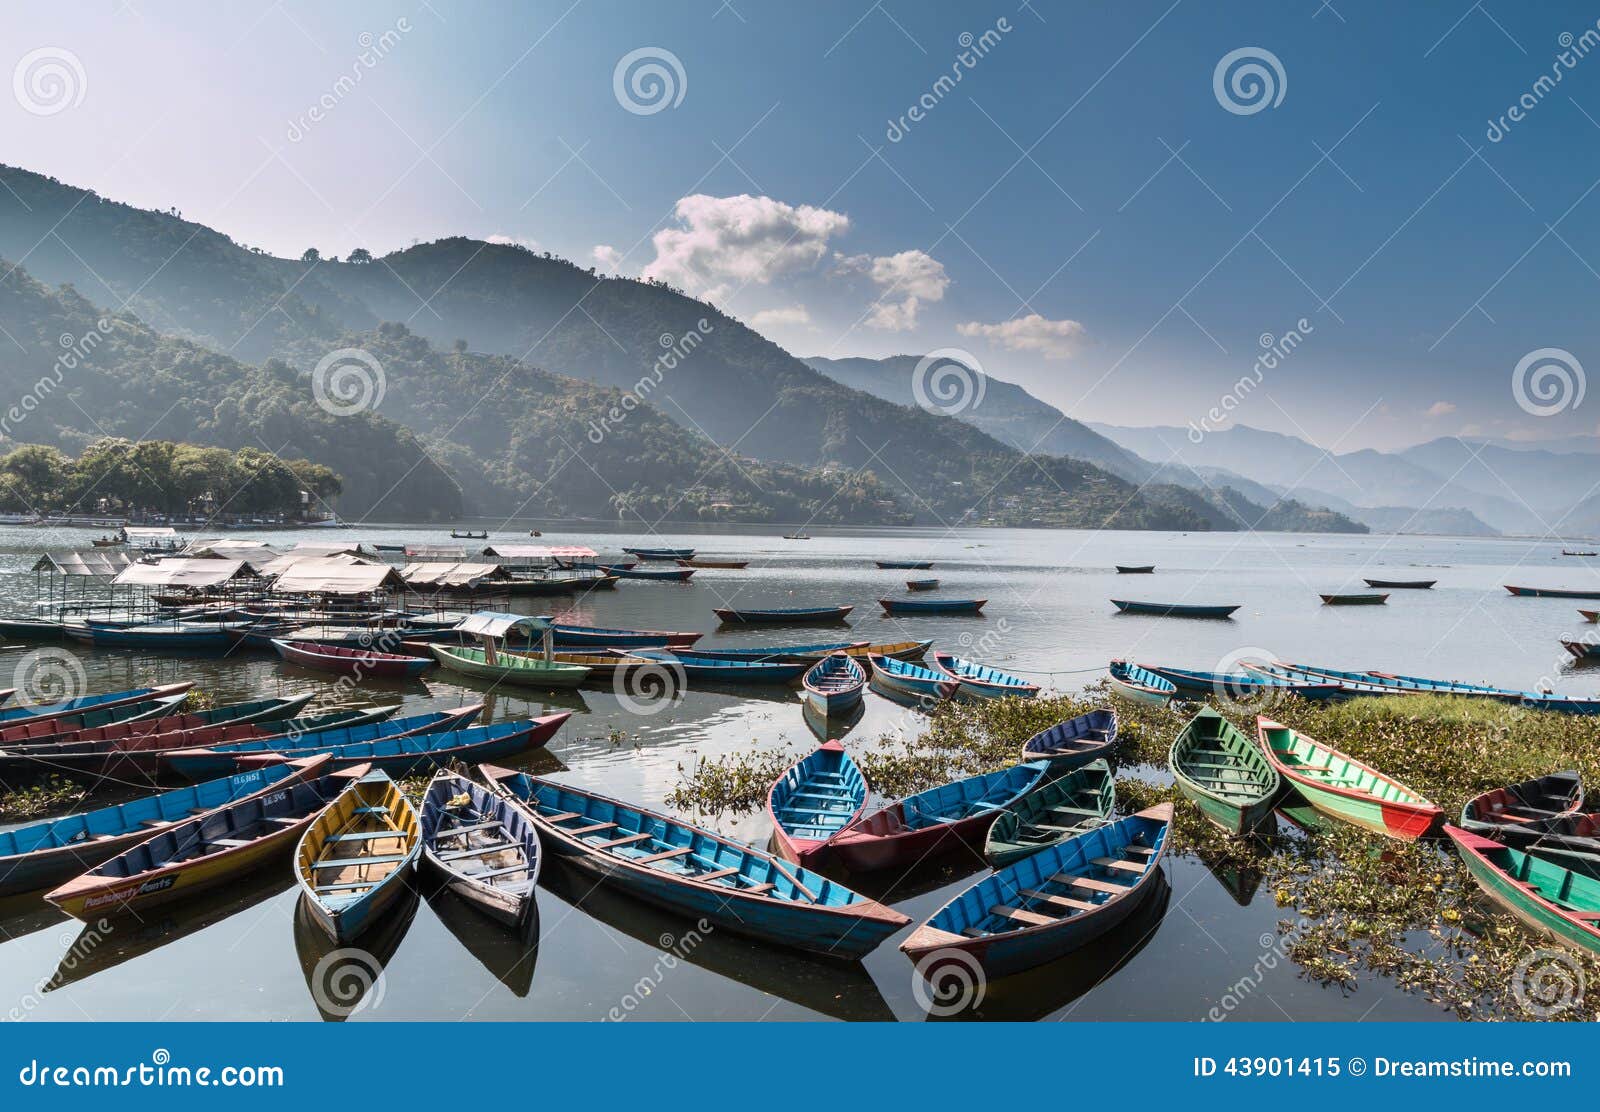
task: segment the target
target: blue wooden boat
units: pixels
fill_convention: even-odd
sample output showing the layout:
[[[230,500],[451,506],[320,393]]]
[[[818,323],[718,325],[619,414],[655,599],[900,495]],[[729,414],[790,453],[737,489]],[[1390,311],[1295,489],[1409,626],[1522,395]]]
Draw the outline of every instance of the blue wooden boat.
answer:
[[[879,603],[886,613],[892,615],[963,614],[979,614],[986,603],[987,599],[944,599],[932,600],[910,599],[878,599]]]
[[[1033,735],[1022,745],[1022,761],[1047,760],[1051,777],[1059,776],[1107,755],[1117,742],[1118,722],[1114,709],[1101,708],[1056,724]]]
[[[1228,619],[1243,604],[1227,605],[1199,605],[1121,600],[1111,599],[1112,604],[1124,613],[1142,615],[1195,618]]]
[[[1363,694],[1409,694],[1426,693],[1488,699],[1533,709],[1588,716],[1600,715],[1600,699],[1575,697],[1536,691],[1525,691],[1457,681],[1439,680],[1374,671],[1358,672],[1342,671],[1307,665],[1275,662],[1261,668],[1268,673],[1286,677],[1335,683]]]
[[[1117,694],[1131,701],[1156,706],[1166,706],[1177,693],[1175,683],[1128,661],[1112,660],[1108,668],[1111,689]]]
[[[923,592],[935,590],[940,586],[940,580],[936,578],[928,578],[924,579],[913,579],[905,581],[908,591],[917,592]]]
[[[555,646],[566,648],[686,648],[694,644],[702,635],[697,632],[684,632],[620,629],[563,624],[554,624],[553,638]]]
[[[302,778],[310,762],[299,760],[229,775],[222,778],[94,810],[87,811],[0,832],[0,897],[57,885],[151,837],[156,831],[251,796],[276,791]]]
[[[138,688],[105,694],[84,696],[47,704],[8,705],[0,709],[0,725],[10,725],[25,722],[40,722],[48,720],[64,720],[88,711],[106,710],[111,708],[154,701],[189,691],[193,686],[192,682]]]
[[[1201,698],[1213,696],[1240,701],[1266,696],[1289,694],[1318,701],[1346,698],[1351,694],[1347,689],[1334,682],[1309,682],[1247,672],[1227,673],[1194,670],[1143,664],[1144,670],[1172,682],[1180,694]]]
[[[628,579],[686,582],[694,575],[696,569],[689,567],[665,568],[640,568],[628,566],[600,564],[599,569],[606,574]]]
[[[879,569],[892,570],[930,570],[934,565],[933,561],[876,560],[876,565]]]
[[[526,930],[538,915],[534,892],[542,861],[537,831],[524,814],[499,795],[456,773],[442,770],[435,774],[424,796],[421,810],[422,868],[459,898],[503,925],[519,931]]]
[[[959,689],[960,682],[947,675],[909,662],[874,654],[868,657],[872,687],[885,696],[900,701],[942,700],[952,698]]]
[[[682,673],[686,679],[717,684],[788,684],[799,678],[811,666],[805,661],[762,661],[707,659],[685,660],[670,650],[630,650],[629,655],[638,659],[654,661]]]
[[[834,860],[854,874],[890,868],[907,870],[963,845],[980,856],[989,828],[996,817],[1048,781],[1048,762],[1039,760],[958,780],[907,797],[884,809],[858,819],[832,837],[829,848]]]
[[[673,562],[682,559],[694,559],[695,549],[667,548],[650,548],[626,547],[621,550],[635,556],[644,561]]]
[[[857,765],[837,740],[829,740],[785,771],[774,783],[768,793],[767,811],[774,828],[774,841],[781,857],[811,867],[825,858],[828,840],[863,814],[869,795],[867,784]]]
[[[977,962],[987,976],[998,977],[1035,967],[1075,950],[1121,924],[1158,886],[1173,804],[1163,803],[1132,816],[1093,829],[1027,857],[975,883],[939,910],[899,947],[915,962],[934,959],[927,968],[932,974],[941,951],[955,951]]]
[[[333,752],[353,746],[403,737],[456,730],[471,722],[482,711],[482,703],[443,712],[433,712],[353,726],[345,726],[301,734],[281,734],[203,745],[163,749],[157,754],[161,771],[194,780],[232,771],[240,758],[290,755],[299,756],[320,752]]]
[[[233,647],[236,632],[247,623],[203,622],[160,623],[113,627],[91,622],[81,626],[69,626],[67,632],[72,638],[103,648],[123,648],[168,651],[220,651]]]
[[[842,606],[781,608],[775,609],[714,608],[714,612],[722,623],[729,624],[808,624],[844,622],[854,606]]]
[[[538,828],[543,848],[584,873],[644,901],[727,930],[777,944],[848,960],[857,960],[910,922],[906,917],[819,874],[666,815],[524,773],[484,765],[479,770],[489,784],[525,811]]]
[[[302,903],[312,921],[336,942],[350,942],[371,926],[408,891],[406,879],[422,848],[417,812],[400,788],[382,770],[372,770],[348,786],[307,829],[296,850],[295,865]]]
[[[296,756],[319,752],[331,753],[335,770],[366,764],[397,777],[405,777],[458,761],[466,762],[507,757],[544,746],[572,713],[564,711],[534,719],[512,720],[486,726],[394,736],[336,746],[289,749],[286,754]],[[241,769],[283,758],[286,752],[254,750],[243,752],[207,753],[203,751],[181,751],[167,755],[167,763],[180,775],[197,763],[200,770],[215,766],[218,755],[224,760],[231,757]]]
[[[992,699],[1013,696],[1031,698],[1039,693],[1039,686],[1008,673],[958,657],[948,652],[934,652],[935,670],[943,672],[961,683],[957,695],[973,699]]]
[[[778,645],[755,647],[714,647],[706,649],[673,649],[674,653],[687,660],[755,660],[770,661],[819,660],[835,653],[849,653],[853,650],[868,647],[869,641],[832,642],[792,645]]]
[[[802,698],[812,710],[825,717],[844,715],[861,703],[867,679],[865,670],[853,659],[842,653],[828,656],[807,670],[802,678]]]
[[[1578,589],[1542,588],[1506,585],[1506,589],[1515,597],[1538,597],[1572,599],[1600,599],[1600,589],[1586,588]]]

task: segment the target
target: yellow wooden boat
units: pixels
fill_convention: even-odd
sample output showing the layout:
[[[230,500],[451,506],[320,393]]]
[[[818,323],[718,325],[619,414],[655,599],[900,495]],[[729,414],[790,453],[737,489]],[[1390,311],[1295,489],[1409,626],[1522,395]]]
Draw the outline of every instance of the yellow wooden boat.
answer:
[[[406,877],[421,851],[420,823],[414,807],[395,782],[380,770],[374,770],[353,783],[324,810],[305,832],[296,851],[296,875],[310,919],[337,942],[354,939],[407,891]]]

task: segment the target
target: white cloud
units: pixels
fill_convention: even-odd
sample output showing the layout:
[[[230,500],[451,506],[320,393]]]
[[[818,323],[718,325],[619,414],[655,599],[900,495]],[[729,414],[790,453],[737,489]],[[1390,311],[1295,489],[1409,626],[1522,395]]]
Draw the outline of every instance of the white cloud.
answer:
[[[808,326],[811,322],[809,311],[803,304],[794,306],[763,310],[755,314],[750,320],[750,325],[758,331],[767,328]]]
[[[697,194],[679,199],[674,211],[680,226],[658,230],[652,240],[657,255],[641,272],[643,278],[664,280],[695,293],[726,292],[732,283],[767,285],[775,276],[811,268],[827,255],[829,238],[847,232],[850,220],[845,214],[809,205],[794,206],[766,196],[740,195],[722,198]]]
[[[598,244],[592,250],[591,255],[597,269],[614,274],[620,273],[622,258],[620,251],[612,245],[606,244]]]
[[[1036,313],[996,324],[969,322],[958,325],[957,330],[962,336],[983,338],[1008,350],[1037,352],[1049,359],[1065,359],[1074,353],[1087,334],[1086,329],[1080,322],[1068,319],[1050,320]]]
[[[942,299],[951,281],[942,263],[920,250],[909,250],[888,256],[853,255],[837,257],[836,272],[844,274],[867,274],[880,292],[865,321],[869,327],[890,331],[907,331],[916,328],[919,307],[925,302],[938,302]]]
[[[518,246],[531,251],[536,251],[540,249],[538,242],[531,238],[514,236],[504,233],[497,232],[484,238],[487,243],[498,245]]]
[[[1434,403],[1424,411],[1424,416],[1428,418],[1435,418],[1447,416],[1456,412],[1458,407],[1453,403],[1441,400]]]

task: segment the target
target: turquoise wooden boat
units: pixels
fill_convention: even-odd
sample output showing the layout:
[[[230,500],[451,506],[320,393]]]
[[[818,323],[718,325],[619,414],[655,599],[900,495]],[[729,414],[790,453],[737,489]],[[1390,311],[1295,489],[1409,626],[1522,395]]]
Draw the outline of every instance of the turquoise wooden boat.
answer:
[[[589,876],[644,901],[727,930],[769,942],[847,960],[857,960],[910,922],[909,918],[826,877],[669,816],[529,774],[484,765],[479,770],[490,786],[521,807],[537,826],[543,849]]]
[[[1369,830],[1410,842],[1430,834],[1444,818],[1441,809],[1397,780],[1288,727],[1265,718],[1258,718],[1258,738],[1263,752],[1287,784],[1318,811]]]
[[[1282,785],[1279,773],[1250,739],[1212,708],[1205,706],[1189,721],[1175,739],[1169,751],[1169,764],[1180,792],[1198,806],[1203,815],[1230,835],[1245,835],[1260,828],[1271,816]]]
[[[1579,589],[1541,588],[1505,585],[1508,592],[1517,597],[1536,597],[1574,599],[1600,599],[1600,589],[1586,588]]]
[[[828,656],[807,670],[802,678],[802,698],[811,710],[825,718],[845,715],[861,703],[867,680],[865,670],[856,661],[842,653]]]
[[[295,870],[303,905],[314,923],[336,942],[350,942],[367,930],[408,892],[407,878],[422,848],[418,815],[403,791],[382,770],[372,770],[348,786],[307,829],[296,850]]]
[[[983,855],[997,868],[1004,868],[1026,856],[1074,837],[1084,830],[1110,821],[1115,807],[1114,780],[1107,760],[1097,759],[1046,784],[1025,796],[1011,809],[1000,814],[989,829]]]
[[[683,660],[788,661],[802,660],[816,661],[836,653],[854,654],[850,651],[866,647],[871,643],[864,641],[849,641],[802,644],[742,647],[718,647],[691,649],[677,649],[671,650]]]
[[[670,562],[687,559],[693,559],[695,555],[695,550],[691,548],[654,548],[626,547],[621,550],[645,561]]]
[[[687,582],[695,573],[695,569],[691,567],[659,568],[640,568],[631,566],[600,564],[598,566],[603,573],[620,578],[643,580]]]
[[[258,768],[119,804],[53,819],[0,832],[0,897],[51,887],[105,861],[148,839],[156,831],[251,796],[277,790],[299,780],[310,765],[307,760],[295,760],[264,768]]]
[[[959,689],[959,682],[948,675],[903,660],[872,654],[868,658],[871,686],[879,693],[897,701],[905,702],[936,701],[952,698]]]
[[[1047,781],[1048,764],[1037,760],[941,785],[905,798],[884,809],[857,819],[833,837],[829,846],[835,860],[854,874],[896,867],[907,870],[964,845],[975,853],[981,852],[991,822]]]
[[[1115,711],[1109,708],[1100,708],[1056,724],[1034,734],[1022,746],[1023,761],[1044,760],[1048,762],[1050,777],[1056,777],[1107,755],[1117,743],[1118,723]]]
[[[1167,706],[1177,693],[1176,684],[1136,664],[1121,660],[1112,660],[1108,669],[1110,685],[1114,693],[1133,702],[1156,706]]]
[[[1227,619],[1243,604],[1225,605],[1199,605],[1111,599],[1112,604],[1125,614],[1212,619]]]
[[[697,632],[685,632],[621,629],[564,624],[556,623],[553,628],[553,640],[556,647],[586,649],[601,648],[665,648],[690,647],[703,635]]]
[[[1074,950],[1120,925],[1157,886],[1172,815],[1172,803],[1163,803],[1132,816],[1084,832],[1071,839],[1028,856],[972,885],[922,924],[899,948],[922,969],[936,975],[941,953],[956,952],[976,962],[988,977],[999,977],[1041,965]]]
[[[1243,664],[1248,669],[1292,678],[1313,679],[1334,682],[1363,694],[1406,694],[1426,693],[1490,699],[1533,709],[1589,716],[1600,715],[1600,699],[1575,697],[1536,691],[1523,691],[1458,681],[1440,680],[1376,671],[1356,672],[1328,669],[1316,666],[1275,662],[1266,666]]]
[[[876,565],[879,569],[890,570],[930,570],[934,565],[933,561],[881,560],[875,560]]]
[[[1470,874],[1489,898],[1536,932],[1573,948],[1600,953],[1600,881],[1584,876],[1557,863],[1517,850],[1448,824],[1443,831],[1455,845]]]
[[[972,615],[980,613],[987,599],[889,599],[885,598],[877,600],[887,615],[967,614]]]
[[[194,686],[192,682],[138,688],[106,694],[83,696],[47,704],[8,705],[0,709],[0,725],[10,725],[26,721],[36,722],[55,719],[65,719],[84,712],[106,710],[115,707],[148,702],[187,692]]]
[[[325,751],[333,757],[332,769],[337,770],[365,764],[399,778],[460,762],[506,757],[544,746],[572,714],[564,711],[534,719],[511,720],[484,726],[414,733],[332,746],[326,744],[263,752],[258,747],[248,752],[192,750],[165,754],[165,764],[177,774],[191,776],[230,760],[239,768],[282,759],[285,754],[296,756]]]
[[[959,681],[958,695],[973,699],[994,699],[1009,696],[1031,698],[1039,693],[1039,686],[1008,673],[958,657],[948,652],[934,652],[934,668]]]
[[[682,673],[687,680],[716,684],[788,684],[799,678],[811,665],[805,661],[784,661],[700,659],[685,659],[668,650],[630,650],[629,655],[637,659],[652,661]]]
[[[829,740],[785,771],[768,790],[767,812],[774,829],[774,841],[781,857],[811,867],[826,859],[828,840],[862,815],[869,797],[868,787],[857,765],[837,740]]]
[[[802,607],[766,609],[734,608],[714,608],[714,612],[721,622],[727,624],[819,624],[844,622],[853,608],[850,604],[841,606]]]
[[[1316,682],[1295,680],[1272,675],[1247,672],[1224,673],[1151,665],[1140,665],[1144,670],[1171,682],[1181,695],[1199,698],[1214,697],[1236,701],[1265,700],[1275,696],[1292,694],[1299,697],[1318,701],[1348,698],[1352,692],[1334,681]]]
[[[282,734],[159,750],[160,770],[193,780],[223,774],[233,769],[240,758],[290,754],[298,756],[321,752],[332,752],[351,746],[428,733],[445,732],[461,728],[476,718],[483,708],[482,703],[451,710],[389,719],[357,726],[344,726],[302,734]]]

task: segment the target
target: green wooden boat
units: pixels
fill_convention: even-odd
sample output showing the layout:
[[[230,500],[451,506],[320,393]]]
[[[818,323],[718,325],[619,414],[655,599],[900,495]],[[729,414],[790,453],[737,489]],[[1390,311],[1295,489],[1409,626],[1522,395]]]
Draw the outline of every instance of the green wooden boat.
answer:
[[[1428,835],[1444,819],[1441,809],[1393,778],[1288,727],[1263,717],[1258,719],[1258,734],[1263,752],[1287,784],[1320,812],[1375,832],[1410,842]]]
[[[578,686],[590,675],[590,667],[545,660],[541,657],[498,651],[491,662],[483,648],[433,644],[428,647],[442,666],[452,671],[484,680],[544,688]]]
[[[1204,816],[1230,834],[1244,835],[1258,828],[1270,817],[1282,784],[1279,774],[1252,742],[1216,710],[1206,706],[1181,730],[1170,748],[1169,763],[1180,792],[1198,807]]]
[[[1100,759],[1087,764],[1023,797],[1008,810],[1000,813],[991,826],[985,842],[984,856],[999,870],[1046,847],[1058,844],[1111,820],[1115,804],[1114,782],[1107,760]]]
[[[1456,846],[1469,872],[1488,897],[1530,928],[1570,946],[1600,954],[1600,882],[1552,862],[1497,843],[1452,825],[1445,825],[1444,832]]]

